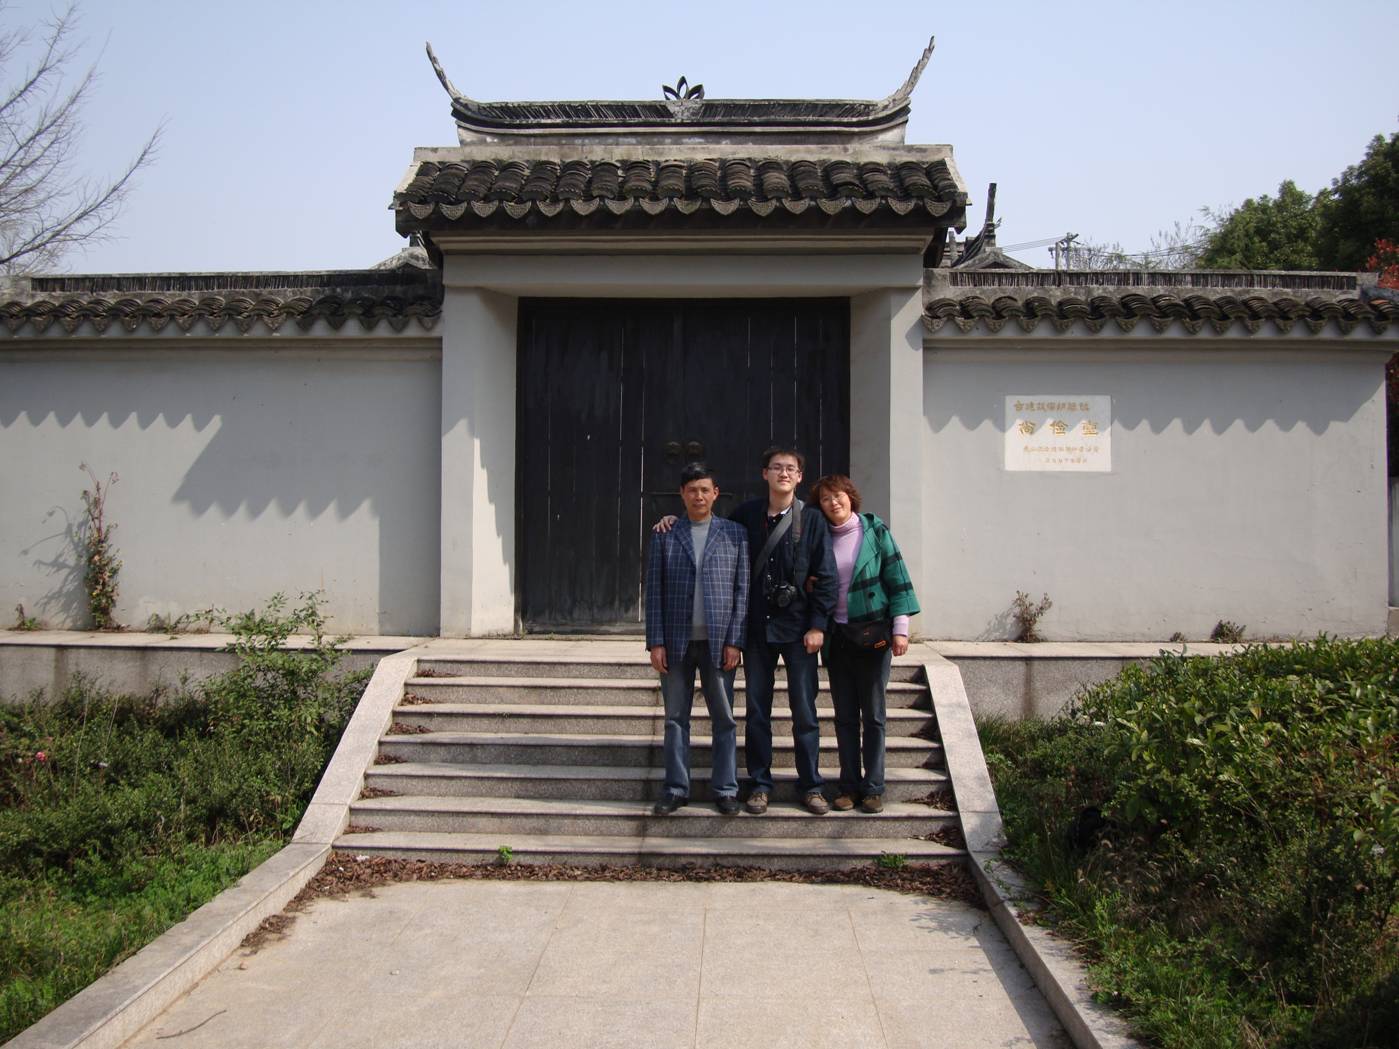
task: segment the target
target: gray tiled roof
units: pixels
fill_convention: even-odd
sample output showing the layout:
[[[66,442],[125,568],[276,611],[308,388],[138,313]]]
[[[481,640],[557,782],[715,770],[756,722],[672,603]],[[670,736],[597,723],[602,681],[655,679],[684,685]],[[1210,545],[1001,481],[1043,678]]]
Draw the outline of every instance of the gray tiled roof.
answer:
[[[911,158],[882,161],[728,157],[703,159],[473,160],[422,163],[394,202],[401,232],[428,223],[462,224],[489,219],[545,221],[557,218],[613,220],[625,215],[687,217],[701,215],[797,218],[822,221],[841,215],[940,218],[965,205],[966,198],[946,162]]]
[[[441,314],[442,290],[438,272],[409,266],[393,270],[276,273],[140,274],[23,277],[0,290],[0,318],[10,335],[41,334],[56,324],[72,334],[87,324],[101,334],[114,326],[130,331],[159,332],[171,324],[187,332],[202,321],[216,331],[230,324],[241,333],[278,332],[288,321],[305,331],[321,320],[337,331],[352,320],[364,331],[374,331],[382,324],[392,331],[405,331],[412,323],[425,330],[432,330]]]
[[[1318,335],[1331,324],[1345,334],[1361,327],[1380,335],[1394,325],[1399,332],[1399,304],[1359,288],[1354,274],[1189,272],[1181,273],[1069,273],[1042,271],[997,274],[952,272],[935,285],[925,306],[925,326],[935,333],[949,323],[962,333],[1034,332],[1044,326],[1064,334],[1080,324],[1090,332],[1112,331],[1131,332],[1141,323],[1160,333],[1177,324],[1188,333],[1259,333],[1269,325],[1285,334],[1298,325]]]

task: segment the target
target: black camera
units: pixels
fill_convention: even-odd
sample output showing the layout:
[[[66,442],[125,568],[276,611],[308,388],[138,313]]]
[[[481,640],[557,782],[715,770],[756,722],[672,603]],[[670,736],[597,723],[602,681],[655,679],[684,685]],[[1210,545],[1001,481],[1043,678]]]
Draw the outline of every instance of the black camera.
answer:
[[[767,595],[768,602],[774,607],[780,609],[785,609],[797,599],[799,593],[797,587],[790,583],[773,584],[769,589]]]

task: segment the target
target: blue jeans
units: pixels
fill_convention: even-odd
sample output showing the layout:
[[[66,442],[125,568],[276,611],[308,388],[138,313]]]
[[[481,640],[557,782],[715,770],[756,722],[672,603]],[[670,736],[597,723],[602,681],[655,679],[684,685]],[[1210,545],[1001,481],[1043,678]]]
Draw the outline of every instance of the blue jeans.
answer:
[[[690,642],[681,657],[667,650],[668,672],[661,676],[660,683],[665,706],[664,749],[665,774],[664,791],[666,795],[687,799],[690,794],[690,723],[696,669],[699,674],[712,725],[711,793],[716,797],[736,797],[736,722],[732,709],[734,671],[724,671],[712,664],[708,641]]]
[[[827,660],[829,686],[835,710],[835,726],[840,765],[839,791],[845,795],[883,796],[885,785],[886,693],[892,657],[890,648],[878,653],[867,652],[847,643],[838,632],[832,640]]]
[[[817,675],[817,656],[806,652],[801,640],[785,643],[755,643],[750,640],[744,651],[747,708],[745,749],[748,774],[753,791],[772,792],[772,763],[773,749],[771,720],[776,666],[780,656],[787,669],[789,707],[792,713],[799,792],[804,795],[822,790],[823,782],[819,769],[819,728],[816,711]]]

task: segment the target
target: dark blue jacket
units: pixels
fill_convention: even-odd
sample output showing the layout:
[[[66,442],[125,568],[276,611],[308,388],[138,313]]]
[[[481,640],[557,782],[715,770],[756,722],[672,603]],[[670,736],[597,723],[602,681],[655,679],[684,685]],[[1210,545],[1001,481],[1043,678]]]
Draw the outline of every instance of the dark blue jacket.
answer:
[[[799,591],[796,599],[785,608],[774,607],[768,602],[764,583],[751,587],[749,595],[748,636],[750,642],[786,643],[800,640],[809,629],[827,631],[837,597],[838,583],[828,524],[820,509],[807,505],[803,511],[801,540],[806,577],[797,580],[798,554],[795,539],[795,521],[788,529],[768,559],[766,575],[779,582],[793,582]],[[756,559],[768,540],[766,497],[742,503],[732,513],[729,518],[747,529],[749,556]]]

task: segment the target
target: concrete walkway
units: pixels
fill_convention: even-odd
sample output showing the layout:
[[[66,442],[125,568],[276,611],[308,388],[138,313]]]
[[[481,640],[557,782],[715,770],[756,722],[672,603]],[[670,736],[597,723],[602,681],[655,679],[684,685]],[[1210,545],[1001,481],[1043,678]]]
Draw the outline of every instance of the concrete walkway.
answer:
[[[469,881],[398,884],[375,890],[375,896],[317,900],[288,931],[255,951],[241,950],[126,1044],[151,1049],[318,1047],[484,1047],[802,1049],[884,1047],[1067,1047],[1069,1043],[1051,1011],[987,914],[964,904],[853,886],[699,883],[552,883]]]

